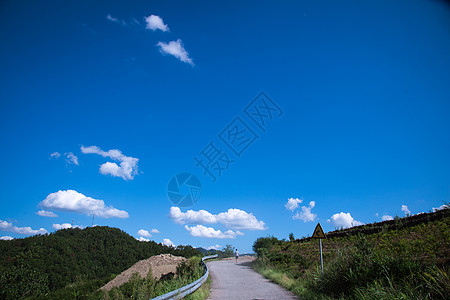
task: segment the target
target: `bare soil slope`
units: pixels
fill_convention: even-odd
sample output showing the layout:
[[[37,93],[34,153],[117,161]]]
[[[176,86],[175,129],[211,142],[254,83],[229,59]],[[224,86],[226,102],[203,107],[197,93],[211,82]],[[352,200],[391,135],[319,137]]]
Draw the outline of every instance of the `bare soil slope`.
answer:
[[[120,286],[125,283],[131,278],[134,273],[138,273],[142,278],[146,277],[150,269],[152,270],[152,274],[155,279],[159,279],[162,276],[171,272],[176,273],[177,265],[186,260],[184,257],[174,256],[170,254],[160,254],[138,262],[128,269],[123,272],[117,276],[112,280],[102,287],[100,289],[105,291],[109,291],[114,287]]]

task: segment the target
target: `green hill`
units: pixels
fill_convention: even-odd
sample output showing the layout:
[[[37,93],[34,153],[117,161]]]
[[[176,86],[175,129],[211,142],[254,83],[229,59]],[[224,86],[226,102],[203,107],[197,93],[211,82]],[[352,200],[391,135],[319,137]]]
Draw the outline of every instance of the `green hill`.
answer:
[[[189,246],[169,247],[152,241],[146,242],[141,242],[119,229],[115,228],[97,226],[84,229],[75,228],[62,230],[49,234],[8,241],[0,241],[0,299],[14,299],[32,296],[44,295],[79,281],[90,282],[94,290],[113,276],[128,268],[138,261],[157,254],[168,253],[185,257],[202,256],[200,252]]]
[[[311,238],[280,240],[274,237],[258,238],[253,247],[258,256],[254,268],[267,277],[283,285],[304,299],[450,299],[450,281],[448,275],[450,264],[450,209],[447,208],[433,213],[427,213],[381,222],[328,232],[327,238],[323,240],[324,274],[320,273],[319,241]]]

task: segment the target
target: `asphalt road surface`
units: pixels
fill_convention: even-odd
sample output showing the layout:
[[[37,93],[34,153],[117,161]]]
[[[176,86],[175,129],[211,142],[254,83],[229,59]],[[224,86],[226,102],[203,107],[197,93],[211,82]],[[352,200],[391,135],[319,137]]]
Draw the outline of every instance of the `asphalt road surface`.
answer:
[[[209,268],[212,280],[211,293],[208,299],[212,300],[221,299],[238,300],[242,299],[251,300],[267,300],[274,299],[278,300],[291,299],[299,299],[293,294],[280,286],[266,279],[251,268],[251,259],[241,258],[237,264],[234,260],[226,260],[212,261],[207,263]]]

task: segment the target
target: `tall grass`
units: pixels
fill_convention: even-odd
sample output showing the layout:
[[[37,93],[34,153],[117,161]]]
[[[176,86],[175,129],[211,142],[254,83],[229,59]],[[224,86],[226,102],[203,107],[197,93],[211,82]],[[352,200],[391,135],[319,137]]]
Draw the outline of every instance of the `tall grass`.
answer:
[[[438,267],[434,264],[424,265],[419,260],[406,257],[393,256],[385,252],[378,251],[373,244],[361,235],[353,245],[339,251],[336,256],[326,263],[323,275],[318,267],[309,269],[303,276],[291,272],[284,265],[278,266],[273,264],[264,254],[254,263],[254,268],[264,276],[292,291],[303,299],[450,299],[450,284],[447,267]]]

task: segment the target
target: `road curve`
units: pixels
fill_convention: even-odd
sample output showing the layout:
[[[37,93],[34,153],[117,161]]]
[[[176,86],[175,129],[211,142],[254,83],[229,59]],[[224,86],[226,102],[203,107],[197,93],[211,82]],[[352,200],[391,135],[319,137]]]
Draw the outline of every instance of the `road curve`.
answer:
[[[233,260],[220,260],[218,261],[212,261],[207,263],[209,268],[212,280],[211,293],[208,299],[213,300],[223,299],[240,300],[271,300],[298,299],[295,295],[280,286],[266,279],[252,269],[250,260],[242,261],[237,263]]]

